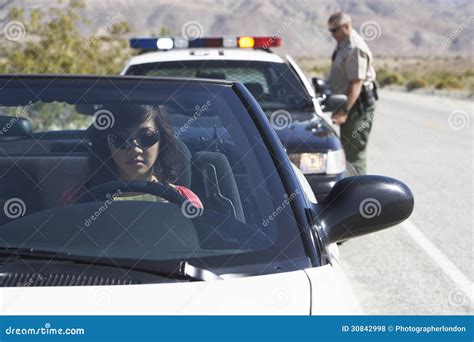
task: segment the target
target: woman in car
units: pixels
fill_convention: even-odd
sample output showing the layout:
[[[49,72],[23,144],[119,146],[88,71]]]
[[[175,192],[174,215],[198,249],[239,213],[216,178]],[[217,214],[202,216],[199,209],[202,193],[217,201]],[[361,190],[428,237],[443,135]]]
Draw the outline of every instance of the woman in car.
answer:
[[[170,186],[177,191],[180,195],[199,208],[203,207],[199,198],[189,189],[183,186],[171,184],[178,176],[180,161],[180,152],[165,110],[162,106],[140,105],[125,105],[109,107],[100,111],[103,115],[96,115],[95,122],[88,128],[86,135],[90,143],[88,162],[88,173],[81,185],[65,193],[60,200],[61,205],[71,204],[85,192],[98,185],[117,180],[121,180],[125,182],[132,180],[139,180],[153,182],[159,182]],[[126,193],[119,197],[114,196],[114,200],[163,200],[149,194],[138,194]],[[109,127],[101,127],[101,120],[107,121]]]

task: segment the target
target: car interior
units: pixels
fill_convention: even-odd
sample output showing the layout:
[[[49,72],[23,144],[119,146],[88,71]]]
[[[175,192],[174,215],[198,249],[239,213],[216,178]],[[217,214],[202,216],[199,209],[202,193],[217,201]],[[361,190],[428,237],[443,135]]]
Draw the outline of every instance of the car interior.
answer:
[[[0,205],[10,198],[15,197],[21,198],[25,202],[26,210],[25,215],[58,206],[61,197],[65,192],[74,188],[83,177],[87,169],[87,160],[88,142],[85,137],[86,130],[69,130],[42,132],[34,132],[32,124],[26,117],[13,119],[9,116],[0,116],[0,126],[9,125],[9,129],[0,136]],[[177,139],[182,161],[174,184],[188,187],[199,196],[205,208],[231,215],[241,222],[247,222],[242,205],[252,205],[252,196],[245,196],[247,202],[243,204],[241,198],[246,187],[244,167],[236,162],[231,166],[228,156],[232,156],[232,143],[225,138],[224,130],[217,117],[203,116],[199,118],[199,125],[194,124]],[[190,119],[188,115],[177,114],[175,108],[169,107],[171,125],[177,129]],[[0,214],[0,223],[5,225],[9,220],[3,211]]]

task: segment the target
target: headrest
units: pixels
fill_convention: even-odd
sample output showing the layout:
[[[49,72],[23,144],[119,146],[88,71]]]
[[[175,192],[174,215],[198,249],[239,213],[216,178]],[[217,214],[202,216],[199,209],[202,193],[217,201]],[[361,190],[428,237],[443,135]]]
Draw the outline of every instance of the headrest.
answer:
[[[7,137],[31,137],[33,130],[31,122],[28,119],[19,117],[11,116],[6,116],[0,115],[0,138]]]
[[[190,188],[191,184],[191,154],[187,146],[181,140],[177,139],[177,145],[181,155],[181,162],[178,169],[178,173],[177,178],[173,183],[177,185],[181,185]]]

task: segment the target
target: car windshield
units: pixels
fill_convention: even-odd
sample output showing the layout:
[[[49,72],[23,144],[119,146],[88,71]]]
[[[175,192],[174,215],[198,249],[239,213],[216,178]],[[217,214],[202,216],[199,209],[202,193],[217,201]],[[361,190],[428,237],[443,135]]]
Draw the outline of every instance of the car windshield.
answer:
[[[232,266],[253,265],[304,258],[304,250],[292,207],[296,193],[286,194],[272,157],[251,116],[231,86],[225,83],[117,77],[2,77],[0,81],[0,251],[16,249],[60,253],[69,257],[108,258],[112,260],[131,260],[132,265],[142,261],[189,261],[202,266],[223,269]],[[121,185],[134,183],[134,187],[125,188]],[[271,272],[263,266],[259,273]]]
[[[188,78],[192,77],[231,80],[243,83],[257,100],[264,110],[271,110],[280,109],[304,111],[309,110],[313,110],[311,99],[304,87],[295,74],[287,64],[283,63],[252,61],[230,60],[200,60],[196,61],[181,61],[150,63],[137,65],[133,65],[125,72],[130,75],[164,76],[169,77],[183,77]]]

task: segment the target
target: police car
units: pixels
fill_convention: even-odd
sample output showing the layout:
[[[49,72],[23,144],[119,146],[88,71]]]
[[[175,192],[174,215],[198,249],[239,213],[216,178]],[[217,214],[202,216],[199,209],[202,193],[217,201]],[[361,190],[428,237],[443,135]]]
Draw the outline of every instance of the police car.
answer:
[[[338,180],[355,174],[354,168],[346,162],[342,144],[323,109],[328,112],[348,105],[345,95],[317,94],[299,67],[291,57],[287,56],[283,59],[269,49],[282,45],[280,37],[247,37],[201,38],[188,41],[181,37],[131,39],[131,48],[138,49],[143,53],[132,58],[126,65],[121,74],[126,75],[136,75],[233,80],[243,83],[257,100],[272,124],[292,162],[304,173],[319,202],[324,199]]]
[[[348,177],[339,181],[323,203],[313,203],[308,196],[306,179],[295,172],[278,138],[256,100],[240,82],[213,80],[142,77],[65,75],[0,75],[0,294],[3,315],[62,315],[231,314],[260,314],[305,315],[361,313],[359,305],[338,262],[336,243],[395,225],[408,217],[413,209],[413,196],[408,187],[398,180],[379,176]],[[211,126],[219,140],[207,137]],[[158,179],[143,178],[151,169]],[[172,127],[181,127],[172,134]]]

